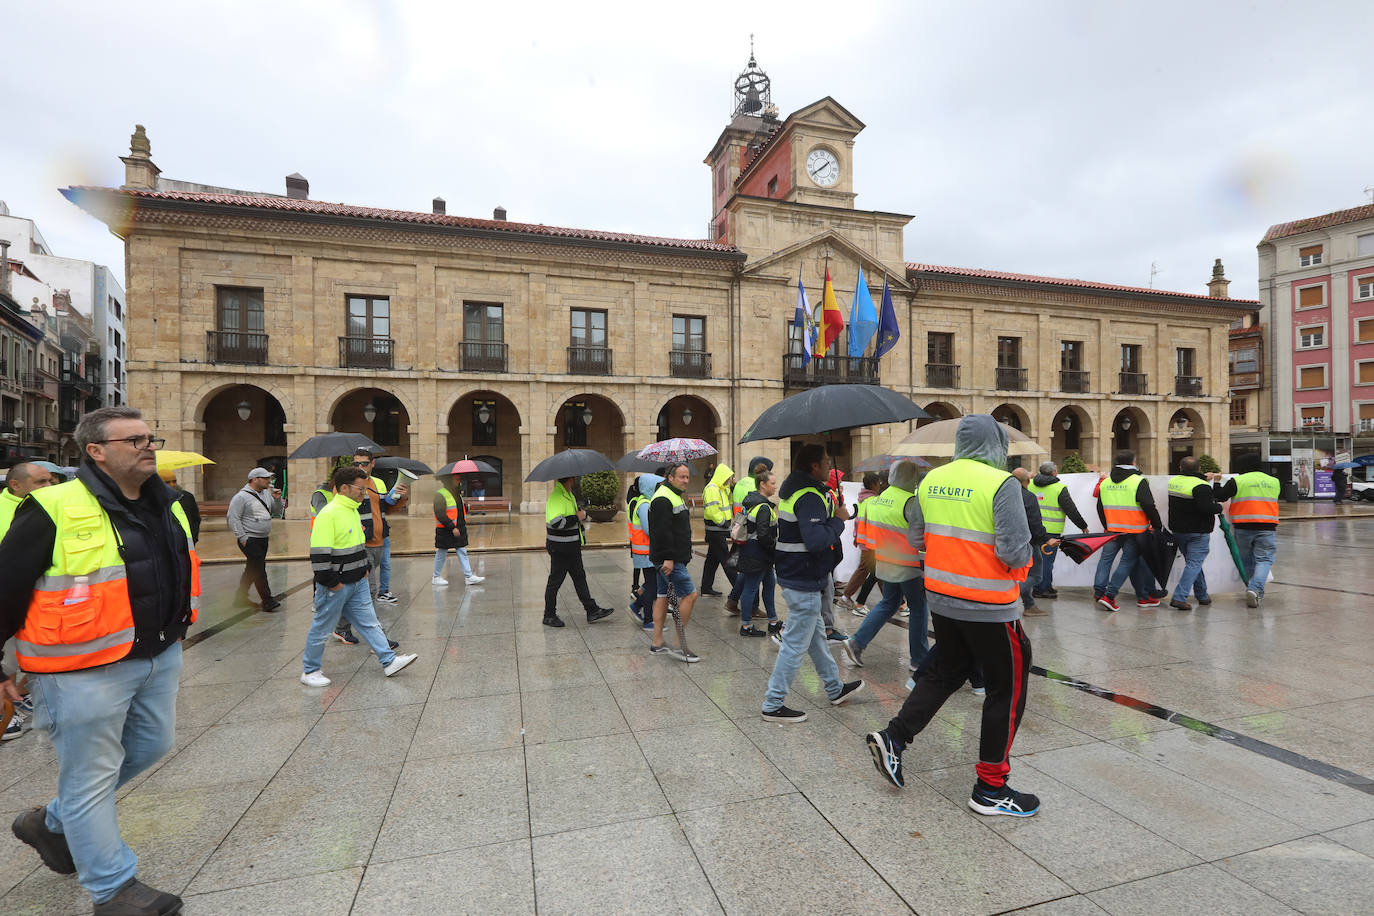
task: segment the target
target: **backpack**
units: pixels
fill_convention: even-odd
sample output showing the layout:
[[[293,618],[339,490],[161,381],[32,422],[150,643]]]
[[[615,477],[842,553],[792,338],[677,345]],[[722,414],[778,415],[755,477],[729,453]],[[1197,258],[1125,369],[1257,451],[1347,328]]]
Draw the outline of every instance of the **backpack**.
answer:
[[[729,531],[730,540],[734,543],[739,544],[744,544],[747,540],[747,512],[741,512],[732,519]]]

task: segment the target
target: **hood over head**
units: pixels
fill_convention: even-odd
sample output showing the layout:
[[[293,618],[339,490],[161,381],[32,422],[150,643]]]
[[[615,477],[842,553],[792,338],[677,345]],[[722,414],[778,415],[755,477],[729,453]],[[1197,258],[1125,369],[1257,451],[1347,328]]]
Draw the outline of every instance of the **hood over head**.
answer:
[[[655,474],[648,473],[639,475],[638,482],[639,490],[642,495],[646,497],[650,497],[665,478]]]
[[[989,414],[971,414],[960,418],[955,437],[954,458],[974,460],[999,469],[1005,469],[1009,445],[1009,438],[1005,429]]]
[[[733,476],[733,472],[728,465],[721,463],[716,468],[709,483],[718,487],[724,487],[726,481]]]

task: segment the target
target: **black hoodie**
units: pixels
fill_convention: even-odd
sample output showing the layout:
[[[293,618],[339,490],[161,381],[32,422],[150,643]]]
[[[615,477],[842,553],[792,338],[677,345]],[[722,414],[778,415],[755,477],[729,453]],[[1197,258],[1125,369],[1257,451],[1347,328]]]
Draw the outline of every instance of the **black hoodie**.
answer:
[[[650,560],[656,566],[669,559],[676,564],[686,564],[692,559],[692,536],[688,511],[674,512],[671,502],[662,495],[651,499],[648,511],[648,530],[650,542]],[[683,493],[666,480],[661,485],[682,497]]]
[[[1134,475],[1141,475],[1142,478],[1138,486],[1136,497],[1137,502],[1146,515],[1151,527],[1157,531],[1165,530],[1159,515],[1148,480],[1137,467],[1119,465],[1112,468],[1110,479],[1115,483],[1119,483]],[[1106,527],[1105,514],[1100,496],[1097,502],[1098,514],[1105,531]]]

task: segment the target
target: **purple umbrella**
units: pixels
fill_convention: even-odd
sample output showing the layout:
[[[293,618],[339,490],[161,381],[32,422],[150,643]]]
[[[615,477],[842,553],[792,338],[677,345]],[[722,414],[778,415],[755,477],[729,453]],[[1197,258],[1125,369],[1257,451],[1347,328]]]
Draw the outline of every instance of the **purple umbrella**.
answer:
[[[718,454],[717,450],[703,440],[694,438],[670,438],[642,448],[638,453],[638,458],[655,462],[659,465],[684,462]]]

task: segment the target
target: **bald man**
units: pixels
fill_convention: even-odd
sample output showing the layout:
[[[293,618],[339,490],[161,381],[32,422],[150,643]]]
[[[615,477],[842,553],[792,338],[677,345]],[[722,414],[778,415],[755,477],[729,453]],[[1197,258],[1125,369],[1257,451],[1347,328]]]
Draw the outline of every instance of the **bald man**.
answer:
[[[18,507],[32,490],[53,485],[55,481],[49,471],[36,463],[22,462],[11,467],[6,478],[3,492],[0,492],[0,539],[8,531]]]

